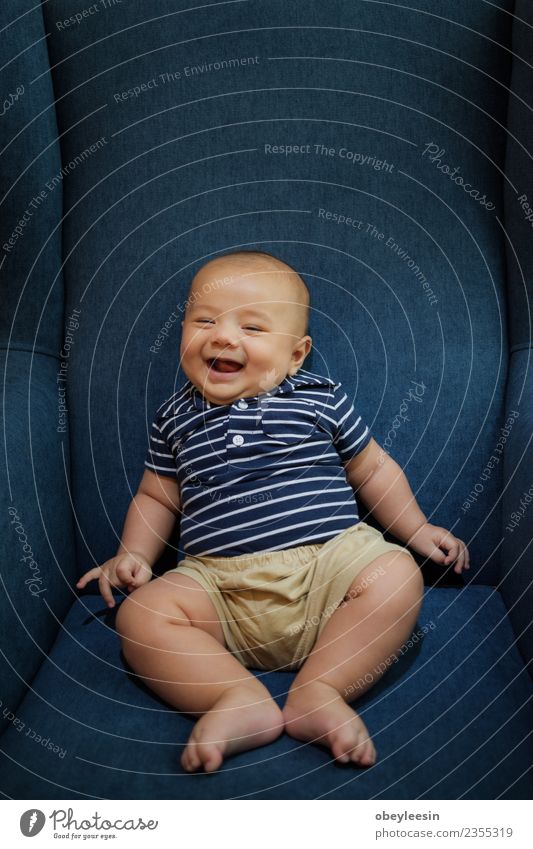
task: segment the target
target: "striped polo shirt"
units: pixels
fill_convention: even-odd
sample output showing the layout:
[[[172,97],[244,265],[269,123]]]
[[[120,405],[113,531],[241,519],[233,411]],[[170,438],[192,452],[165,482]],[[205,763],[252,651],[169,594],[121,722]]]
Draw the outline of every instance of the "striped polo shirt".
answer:
[[[231,556],[325,542],[359,521],[354,493],[347,481],[343,466],[369,443],[372,434],[354,409],[341,384],[331,379],[300,369],[296,375],[288,376],[276,387],[257,396],[241,398],[227,405],[211,404],[190,381],[158,407],[151,429],[150,444],[145,463],[146,468],[159,475],[177,476],[181,501],[180,543],[185,553],[198,556]]]

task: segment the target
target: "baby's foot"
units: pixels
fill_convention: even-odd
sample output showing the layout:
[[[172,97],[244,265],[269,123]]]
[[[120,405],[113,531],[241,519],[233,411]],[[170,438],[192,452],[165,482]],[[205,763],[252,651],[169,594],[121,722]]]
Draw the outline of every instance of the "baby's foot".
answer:
[[[181,765],[187,772],[193,772],[203,767],[207,773],[217,770],[227,756],[272,742],[282,733],[284,726],[282,712],[272,699],[266,699],[252,687],[237,685],[225,691],[212,708],[199,719],[194,727],[181,758]]]
[[[366,726],[358,714],[347,704],[333,687],[321,681],[316,681],[302,686],[301,690],[289,694],[283,713],[285,721],[285,729],[289,735],[299,740],[314,742],[329,747],[335,759],[343,763],[354,763],[360,766],[372,766],[376,760],[376,751]]]

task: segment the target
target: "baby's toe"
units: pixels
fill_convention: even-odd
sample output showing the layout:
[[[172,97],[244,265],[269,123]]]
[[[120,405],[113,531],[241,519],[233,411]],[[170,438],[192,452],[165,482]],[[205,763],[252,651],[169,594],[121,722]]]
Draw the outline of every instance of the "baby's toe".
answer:
[[[195,726],[190,736],[186,747],[182,757],[182,764],[184,768],[191,772],[200,769],[203,765],[203,760],[201,750],[201,743],[198,737],[198,728]]]
[[[202,746],[201,757],[205,771],[208,772],[212,772],[218,769],[223,761],[223,757],[221,752],[217,746],[213,744]]]
[[[333,756],[342,763],[348,763],[351,758],[351,752],[358,738],[354,738],[353,732],[349,727],[343,728],[337,729],[330,744]]]
[[[375,750],[372,741],[366,734],[360,733],[353,734],[353,730],[349,728],[339,730],[332,744],[332,753],[337,760],[342,763],[355,763],[363,766],[372,765],[375,761]]]
[[[196,770],[201,766],[201,762],[196,752],[196,746],[189,743],[184,752],[181,759],[181,766],[187,771],[192,772]]]
[[[369,766],[374,764],[376,759],[376,752],[372,742],[368,737],[365,741],[364,737],[357,746],[351,751],[351,758],[353,762],[358,763],[362,766]]]

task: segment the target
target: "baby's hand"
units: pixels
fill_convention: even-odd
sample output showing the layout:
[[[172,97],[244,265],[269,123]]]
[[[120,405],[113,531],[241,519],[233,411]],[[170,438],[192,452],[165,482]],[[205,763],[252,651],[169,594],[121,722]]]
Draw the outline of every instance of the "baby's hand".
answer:
[[[143,556],[134,552],[120,554],[107,561],[101,566],[96,567],[88,571],[78,580],[76,587],[80,589],[84,588],[88,582],[94,579],[98,579],[100,592],[109,607],[114,607],[115,603],[111,588],[127,586],[129,592],[151,580],[152,572],[151,566]]]
[[[463,569],[468,570],[470,561],[468,549],[464,543],[444,528],[425,523],[407,542],[408,546],[437,563],[448,565],[455,562],[454,571],[460,575]]]

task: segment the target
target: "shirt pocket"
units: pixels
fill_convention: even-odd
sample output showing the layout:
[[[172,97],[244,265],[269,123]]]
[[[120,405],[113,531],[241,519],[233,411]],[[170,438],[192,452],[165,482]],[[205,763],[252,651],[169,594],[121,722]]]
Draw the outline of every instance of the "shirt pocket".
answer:
[[[275,404],[265,405],[262,411],[261,423],[264,434],[273,441],[281,445],[293,446],[301,443],[309,438],[315,433],[317,425],[317,413],[313,402],[300,401],[290,410],[284,409],[279,405]]]
[[[225,472],[226,463],[225,448],[215,451],[215,445],[207,444],[198,449],[197,444],[201,440],[197,437],[199,432],[182,430],[179,434],[174,435],[171,442],[173,452],[175,456],[178,473],[178,479],[182,485],[190,487],[197,487],[209,485]],[[216,446],[222,444],[217,441]]]

